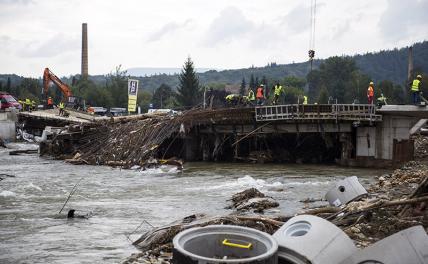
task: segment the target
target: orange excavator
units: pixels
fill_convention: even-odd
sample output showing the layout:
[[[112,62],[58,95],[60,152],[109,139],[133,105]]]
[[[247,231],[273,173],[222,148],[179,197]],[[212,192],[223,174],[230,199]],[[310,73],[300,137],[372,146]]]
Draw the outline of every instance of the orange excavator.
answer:
[[[48,69],[50,68],[45,68],[43,76],[43,87],[45,96],[48,97],[49,84],[52,82],[59,88],[63,95],[63,102],[67,105],[71,106],[78,109],[83,108],[81,102],[82,102],[81,98],[73,96],[72,93],[71,88],[66,84],[61,81],[59,77],[56,76],[53,72]]]

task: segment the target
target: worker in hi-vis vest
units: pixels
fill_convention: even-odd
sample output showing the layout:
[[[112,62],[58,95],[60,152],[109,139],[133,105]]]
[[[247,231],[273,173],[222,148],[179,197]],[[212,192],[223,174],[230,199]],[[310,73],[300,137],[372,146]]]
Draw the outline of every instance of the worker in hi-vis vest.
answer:
[[[273,105],[277,105],[278,103],[278,101],[280,97],[283,92],[283,88],[279,83],[278,81],[274,87],[274,94]]]
[[[367,90],[368,105],[369,104],[373,104],[374,90],[374,83],[372,82],[371,81]]]
[[[421,75],[417,75],[416,80],[415,78],[411,84],[411,89],[413,100],[413,104],[417,104],[419,103],[420,95],[420,88],[422,76]]]
[[[254,92],[251,88],[249,88],[248,95],[248,100],[250,104],[250,105],[254,105],[255,103],[255,98],[256,100]]]
[[[303,97],[303,104],[306,105],[308,104],[308,98],[305,94]]]
[[[262,84],[257,88],[256,93],[257,105],[263,105],[264,97],[264,85]]]
[[[59,104],[59,116],[64,116],[64,112],[65,104],[61,101]]]

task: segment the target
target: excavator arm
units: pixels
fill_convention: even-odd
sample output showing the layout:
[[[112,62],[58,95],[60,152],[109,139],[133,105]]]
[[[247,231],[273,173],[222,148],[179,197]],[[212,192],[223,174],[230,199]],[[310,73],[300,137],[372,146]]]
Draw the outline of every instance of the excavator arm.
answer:
[[[51,81],[58,86],[58,87],[61,91],[63,95],[63,97],[66,101],[67,103],[68,97],[72,96],[72,93],[70,87],[66,84],[61,81],[56,75],[49,70],[49,68],[45,68],[43,76],[43,82],[44,92],[45,96],[47,96],[49,88],[49,84]]]

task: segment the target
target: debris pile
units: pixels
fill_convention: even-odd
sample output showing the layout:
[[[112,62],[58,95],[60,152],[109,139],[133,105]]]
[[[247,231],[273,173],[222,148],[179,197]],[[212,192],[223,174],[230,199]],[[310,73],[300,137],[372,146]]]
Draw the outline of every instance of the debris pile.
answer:
[[[158,228],[148,231],[132,244],[143,251],[140,253],[132,254],[124,263],[128,264],[135,263],[171,263],[173,244],[172,246],[172,241],[175,235],[184,230],[195,227],[201,227],[209,225],[219,225],[224,224],[250,227],[267,233],[272,234],[283,224],[283,222],[275,219],[253,216],[241,216],[233,215],[213,217],[209,217],[200,213],[199,215],[192,215],[163,227]]]
[[[418,135],[414,137],[415,154],[415,158],[420,159],[427,159],[428,157],[428,136],[420,135]]]
[[[232,205],[226,208],[229,209],[235,209],[239,211],[253,210],[254,212],[261,213],[265,210],[271,208],[278,207],[280,204],[271,197],[268,197],[264,194],[255,188],[251,188],[233,195],[230,201],[232,201]]]
[[[142,165],[151,157],[155,154],[161,144],[174,133],[179,131],[181,122],[176,118],[169,116],[158,116],[146,117],[122,123],[106,123],[100,126],[92,133],[82,138],[78,146],[72,159],[66,160],[72,163],[79,164],[104,165],[130,167],[134,165]]]
[[[330,206],[318,207],[303,211],[298,214],[315,215],[328,220],[340,228],[352,239],[358,247],[363,248],[397,232],[416,225],[422,225],[428,232],[428,212],[427,208],[428,198],[428,166],[413,161],[389,174],[378,177],[378,181],[367,189],[369,196],[340,207]],[[143,251],[132,255],[123,263],[171,263],[172,239],[179,232],[188,228],[216,224],[226,224],[250,227],[272,234],[281,226],[293,216],[279,216],[275,217],[234,215],[211,217],[200,215],[194,215],[169,225],[154,229],[146,233],[133,244]],[[231,202],[237,202],[247,199],[261,198],[266,197],[255,189],[250,189],[232,196]]]

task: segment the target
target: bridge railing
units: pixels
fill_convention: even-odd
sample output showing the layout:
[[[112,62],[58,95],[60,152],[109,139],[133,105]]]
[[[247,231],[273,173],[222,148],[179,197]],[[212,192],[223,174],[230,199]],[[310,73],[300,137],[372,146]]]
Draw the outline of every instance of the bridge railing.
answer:
[[[292,104],[288,105],[262,106],[257,106],[255,109],[256,121],[293,120],[339,120],[362,121],[381,121],[382,119],[381,115],[376,114],[376,108],[374,105],[362,104],[330,104],[332,105],[316,104],[305,105],[299,104]]]

